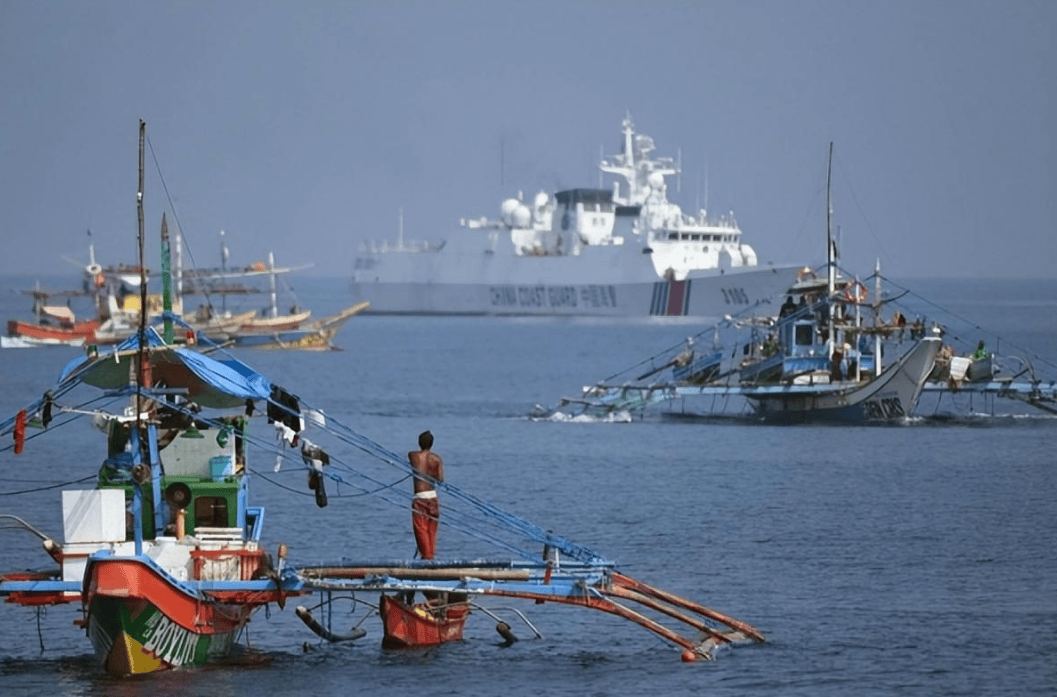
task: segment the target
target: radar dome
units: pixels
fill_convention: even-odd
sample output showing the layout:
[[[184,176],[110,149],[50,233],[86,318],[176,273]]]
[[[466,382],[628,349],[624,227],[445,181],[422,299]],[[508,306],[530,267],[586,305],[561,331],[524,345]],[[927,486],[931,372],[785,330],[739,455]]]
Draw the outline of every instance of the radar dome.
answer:
[[[530,226],[532,217],[529,208],[521,203],[514,210],[512,214],[511,226],[517,228],[527,228]]]
[[[514,198],[508,198],[501,203],[501,217],[504,223],[508,225],[512,225],[512,216],[514,212],[521,204],[521,202]]]
[[[647,182],[652,189],[657,190],[661,189],[664,185],[664,176],[659,172],[653,172],[648,175]]]
[[[536,194],[534,201],[534,205],[537,209],[545,207],[549,201],[549,197],[547,193],[543,191],[541,191]]]

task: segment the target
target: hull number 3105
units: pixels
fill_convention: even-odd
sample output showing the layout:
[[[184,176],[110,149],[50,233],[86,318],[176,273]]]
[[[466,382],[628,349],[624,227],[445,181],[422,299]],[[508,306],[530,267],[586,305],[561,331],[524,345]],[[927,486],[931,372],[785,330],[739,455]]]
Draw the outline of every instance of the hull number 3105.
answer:
[[[722,288],[720,289],[724,297],[725,303],[729,305],[747,305],[751,303],[748,296],[744,289],[740,287],[735,287],[733,288]]]

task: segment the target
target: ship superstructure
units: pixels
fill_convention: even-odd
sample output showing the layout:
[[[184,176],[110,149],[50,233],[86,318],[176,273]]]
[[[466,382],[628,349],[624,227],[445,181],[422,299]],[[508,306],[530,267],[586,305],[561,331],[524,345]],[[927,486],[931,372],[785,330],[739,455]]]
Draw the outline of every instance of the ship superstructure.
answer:
[[[460,229],[441,241],[405,243],[402,235],[397,245],[366,243],[355,263],[352,292],[372,304],[369,312],[391,314],[493,314],[645,316],[650,315],[720,316],[771,300],[795,282],[798,265],[760,267],[754,248],[741,242],[742,234],[732,213],[718,218],[702,210],[691,216],[668,198],[666,177],[680,174],[680,166],[670,158],[653,157],[654,143],[650,136],[637,133],[630,116],[623,121],[624,151],[600,163],[600,171],[618,177],[611,188],[574,188],[550,194],[542,190],[528,201],[521,195],[502,201],[499,218],[462,219]]]

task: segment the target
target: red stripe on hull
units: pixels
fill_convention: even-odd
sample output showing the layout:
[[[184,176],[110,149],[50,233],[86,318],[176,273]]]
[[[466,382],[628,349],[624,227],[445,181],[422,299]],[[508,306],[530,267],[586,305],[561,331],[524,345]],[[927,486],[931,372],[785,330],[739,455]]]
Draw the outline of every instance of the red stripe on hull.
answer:
[[[666,314],[670,316],[680,316],[684,314],[683,310],[687,281],[673,281],[669,282],[669,293]]]
[[[188,593],[173,584],[154,569],[139,561],[127,559],[101,559],[93,561],[86,573],[87,585],[86,602],[90,603],[95,596],[105,596],[130,602],[148,602],[157,607],[171,620],[188,630],[202,634],[221,633],[236,630],[245,623],[253,608],[268,601],[263,598],[254,597],[245,605],[229,605],[210,598],[202,599]],[[264,598],[272,598],[270,593]]]

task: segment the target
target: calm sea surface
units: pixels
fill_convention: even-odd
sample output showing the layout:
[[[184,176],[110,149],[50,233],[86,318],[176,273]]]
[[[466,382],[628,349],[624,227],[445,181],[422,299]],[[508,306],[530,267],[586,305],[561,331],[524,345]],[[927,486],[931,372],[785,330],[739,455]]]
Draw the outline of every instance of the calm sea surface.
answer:
[[[506,649],[486,616],[471,616],[463,642],[421,652],[383,652],[378,625],[368,620],[368,637],[353,644],[324,645],[299,622],[291,608],[256,613],[239,655],[221,665],[130,680],[110,679],[97,668],[73,607],[52,607],[40,615],[19,606],[0,605],[0,695],[207,695],[454,694],[507,695],[890,695],[1057,694],[1057,417],[920,420],[889,427],[771,427],[737,421],[673,420],[658,414],[628,423],[566,423],[528,418],[535,404],[547,406],[701,329],[687,321],[356,317],[337,336],[343,351],[318,354],[246,352],[239,356],[272,379],[393,452],[410,451],[420,430],[432,429],[450,481],[499,507],[599,551],[626,573],[749,622],[768,635],[769,644],[722,649],[713,663],[682,664],[677,650],[630,623],[580,608],[517,604],[545,636],[538,640],[515,624],[521,641]],[[414,550],[407,511],[380,508],[366,498],[333,497],[328,509],[259,478],[253,484],[254,499],[267,507],[265,543],[287,542],[294,563],[352,557],[409,557]],[[94,474],[103,458],[102,440],[87,423],[74,424],[65,432],[30,441],[21,456],[0,452],[0,513],[18,514],[54,536],[61,535],[60,490],[38,488]],[[1015,345],[1057,360],[1057,281],[907,282],[908,286]],[[77,348],[0,351],[0,412],[6,418],[45,390]],[[4,526],[0,528],[0,570],[47,567],[35,538]],[[294,280],[300,303],[323,315],[348,304],[344,280]],[[30,301],[18,293],[34,279],[0,278],[0,319],[26,316]],[[440,554],[458,557],[459,537],[441,528]]]

